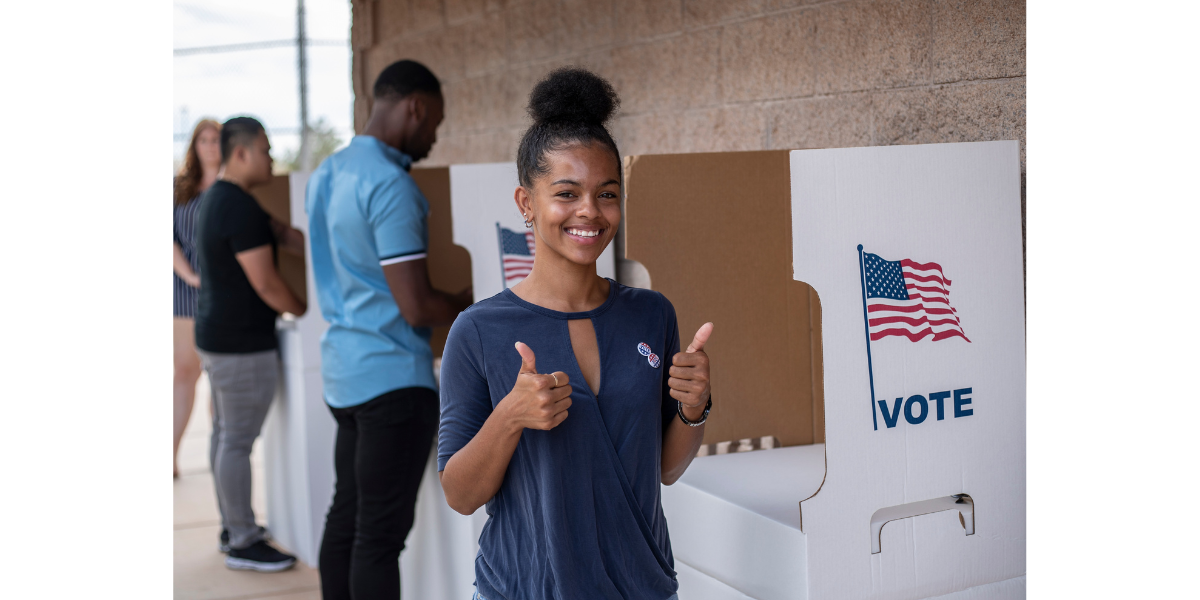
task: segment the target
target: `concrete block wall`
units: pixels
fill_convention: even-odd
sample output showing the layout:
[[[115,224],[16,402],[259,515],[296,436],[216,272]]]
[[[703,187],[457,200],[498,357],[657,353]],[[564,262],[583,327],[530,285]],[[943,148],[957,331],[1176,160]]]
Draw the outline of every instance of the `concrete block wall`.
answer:
[[[362,129],[370,109],[370,89],[377,74],[395,59],[412,58],[427,64],[443,81],[448,113],[427,165],[515,160],[517,142],[529,122],[524,110],[531,87],[548,71],[562,65],[583,65],[611,80],[624,102],[612,128],[622,154],[813,148],[1017,139],[1022,143],[1022,173],[1025,165],[1025,1],[1019,0],[620,0],[353,0],[353,75],[356,128]]]

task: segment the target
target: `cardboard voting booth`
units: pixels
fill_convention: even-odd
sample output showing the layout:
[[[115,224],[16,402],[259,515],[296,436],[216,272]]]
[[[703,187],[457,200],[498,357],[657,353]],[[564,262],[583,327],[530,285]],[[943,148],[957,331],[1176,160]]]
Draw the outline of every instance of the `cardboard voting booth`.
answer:
[[[455,244],[453,237],[453,219],[451,205],[449,167],[434,168],[413,168],[410,173],[429,203],[430,209],[427,221],[429,232],[429,246],[426,259],[431,284],[435,289],[456,293],[472,286],[472,264],[470,254],[462,247]],[[430,341],[434,357],[441,357],[449,330],[449,326],[435,327]]]
[[[279,396],[265,422],[263,439],[269,528],[276,539],[309,565],[316,566],[325,515],[332,500],[334,477],[332,454],[336,425],[324,401],[321,373],[320,339],[328,326],[321,314],[311,270],[310,250],[307,246],[305,261],[282,253],[280,267],[286,280],[311,300],[306,314],[294,320],[278,322],[283,375],[278,392]],[[449,169],[413,169],[411,173],[430,203],[428,263],[433,287],[455,293],[470,285],[471,259],[464,249],[453,245],[449,190]],[[252,191],[266,210],[279,220],[288,222],[308,236],[308,221],[305,211],[305,191],[309,173],[291,173]],[[441,597],[422,593],[437,581],[467,579],[462,589],[470,589],[471,573],[442,572],[419,563],[406,570],[417,574],[404,580],[405,597]],[[439,525],[447,508],[436,483],[436,469],[432,457],[422,487],[417,523]],[[419,527],[409,536],[410,549],[415,539],[421,549],[438,542],[439,536],[423,535]],[[434,328],[431,342],[436,356],[440,356],[449,327]],[[404,561],[419,561],[424,552],[405,552]],[[475,547],[467,549],[472,561]]]
[[[311,251],[306,242],[305,259],[298,265],[304,270],[289,280],[287,263],[280,264],[286,281],[300,280],[309,304],[306,314],[293,320],[277,322],[282,371],[275,401],[263,426],[262,445],[266,484],[267,526],[280,543],[308,565],[316,565],[325,514],[331,501],[334,482],[332,452],[336,427],[333,418],[323,400],[320,367],[320,339],[327,326],[317,305],[315,282],[311,269]],[[274,217],[292,225],[309,237],[303,198],[309,173],[296,172],[276,178],[262,195],[259,187],[252,191]],[[286,214],[279,205],[284,198],[288,204]]]
[[[684,600],[875,598],[1020,598],[1025,589],[1024,323],[1017,142],[990,142],[901,147],[648,156],[626,158],[625,258],[641,263],[653,287],[673,301],[685,337],[707,320],[717,325],[710,343],[714,405],[703,441],[722,454],[697,458],[680,481],[662,490]],[[265,430],[269,524],[276,538],[313,566],[333,488],[333,421],[321,396],[319,340],[325,325],[315,301],[306,316],[281,325],[284,383]],[[511,197],[518,180],[514,163],[412,170],[430,204],[430,277],[435,287],[455,293],[470,283],[477,299],[489,298],[527,275],[536,250]],[[401,559],[404,597],[471,597],[477,542],[486,514],[458,515],[446,505],[432,452],[419,494],[415,524]],[[288,191],[295,226],[303,230],[304,174],[292,174]],[[612,246],[597,264],[600,276],[615,276]],[[434,356],[441,356],[445,328],[433,332]],[[317,298],[308,272],[307,298]]]
[[[293,210],[291,194],[293,175],[274,175],[268,183],[253,188],[248,191],[272,218],[284,223],[291,223]],[[306,263],[304,258],[287,252],[277,252],[276,264],[285,283],[293,293],[303,300],[307,298],[306,279]]]
[[[682,479],[662,492],[680,579],[680,597],[777,599],[824,598],[1023,598],[1025,565],[1024,324],[1018,147],[1016,141],[871,148],[629,157],[626,161],[626,258],[643,263],[653,286],[673,301],[684,333],[711,319],[716,325],[710,344],[714,406],[706,430],[705,443],[775,435],[783,448],[697,458]]]

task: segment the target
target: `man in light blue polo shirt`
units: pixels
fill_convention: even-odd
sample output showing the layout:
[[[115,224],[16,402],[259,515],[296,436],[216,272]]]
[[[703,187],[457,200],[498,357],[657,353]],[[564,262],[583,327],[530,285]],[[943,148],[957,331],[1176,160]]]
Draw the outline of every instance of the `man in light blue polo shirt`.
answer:
[[[438,424],[439,406],[429,341],[432,326],[449,325],[471,302],[470,288],[455,296],[431,288],[426,265],[428,203],[407,171],[413,162],[426,157],[435,140],[444,105],[438,80],[425,66],[407,59],[388,66],[375,81],[372,112],[362,135],[354,136],[348,147],[327,158],[309,179],[306,199],[313,267],[321,312],[330,325],[321,342],[324,395],[339,426],[334,451],[336,478],[334,499],[328,513],[319,557],[323,599],[328,600],[400,597],[398,557],[413,522],[417,491]]]

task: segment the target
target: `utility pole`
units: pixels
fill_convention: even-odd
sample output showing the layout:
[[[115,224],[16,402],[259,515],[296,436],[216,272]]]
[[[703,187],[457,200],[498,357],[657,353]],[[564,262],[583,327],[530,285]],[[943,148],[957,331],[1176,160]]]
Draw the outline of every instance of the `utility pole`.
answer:
[[[297,36],[296,43],[298,64],[300,123],[300,148],[299,153],[301,170],[306,171],[311,170],[311,156],[310,133],[308,122],[307,91],[307,70],[306,57],[307,39],[305,25],[305,15],[304,0],[297,0]]]

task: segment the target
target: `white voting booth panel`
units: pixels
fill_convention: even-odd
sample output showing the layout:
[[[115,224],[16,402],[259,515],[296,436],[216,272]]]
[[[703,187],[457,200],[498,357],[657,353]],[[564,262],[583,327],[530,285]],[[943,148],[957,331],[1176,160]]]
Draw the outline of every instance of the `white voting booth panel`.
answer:
[[[335,422],[323,400],[323,387],[320,370],[320,338],[328,326],[319,310],[310,250],[306,244],[306,269],[308,312],[294,321],[280,321],[279,338],[283,374],[274,403],[263,427],[263,440],[268,526],[273,536],[301,560],[310,565],[316,566],[325,515],[332,500],[334,479],[332,450],[336,431]],[[305,215],[304,196],[309,172],[294,172],[289,176],[292,225],[308,236],[308,221]]]
[[[478,549],[478,538],[486,519],[486,511],[480,510],[468,517],[451,510],[445,500],[438,476],[435,449],[431,454],[419,489],[415,512],[415,520],[400,558],[402,598],[471,598],[474,591],[475,559]]]
[[[791,153],[794,279],[810,284],[822,299],[827,477],[820,492],[800,505],[808,547],[809,591],[813,598],[923,598],[1019,577],[1025,574],[1025,346],[1018,145],[1017,141],[797,151]],[[967,494],[974,520],[946,499]],[[897,287],[907,288],[908,301],[887,298]],[[931,500],[952,509],[929,513]],[[873,539],[882,519],[894,519]]]
[[[983,143],[793,151],[789,157],[793,278],[810,285],[820,297],[824,388],[824,443],[697,458],[679,482],[663,490],[663,507],[670,524],[682,598],[829,599],[852,598],[1010,599],[1025,596],[1025,354],[1018,142]]]

